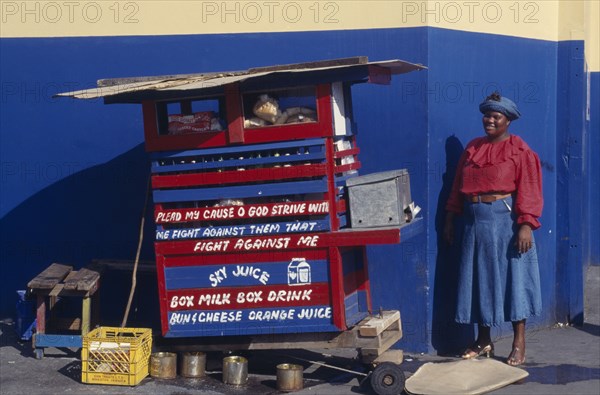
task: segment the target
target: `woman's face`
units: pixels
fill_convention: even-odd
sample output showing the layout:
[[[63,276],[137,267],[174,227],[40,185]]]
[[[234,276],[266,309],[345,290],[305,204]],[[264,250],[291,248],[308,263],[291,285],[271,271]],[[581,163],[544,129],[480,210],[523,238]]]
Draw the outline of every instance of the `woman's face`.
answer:
[[[493,141],[499,141],[503,140],[508,137],[508,127],[510,124],[510,120],[503,114],[499,112],[489,111],[484,114],[482,119],[483,123],[484,130],[489,139]]]

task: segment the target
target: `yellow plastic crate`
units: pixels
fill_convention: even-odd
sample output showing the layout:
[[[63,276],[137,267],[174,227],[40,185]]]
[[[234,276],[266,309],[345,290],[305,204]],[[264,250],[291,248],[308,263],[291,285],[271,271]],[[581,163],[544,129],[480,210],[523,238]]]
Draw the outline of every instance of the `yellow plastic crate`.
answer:
[[[122,385],[135,386],[149,374],[149,361],[152,345],[152,334],[151,329],[141,328],[130,328],[100,327],[93,330],[83,337],[82,362],[82,382],[92,384]]]

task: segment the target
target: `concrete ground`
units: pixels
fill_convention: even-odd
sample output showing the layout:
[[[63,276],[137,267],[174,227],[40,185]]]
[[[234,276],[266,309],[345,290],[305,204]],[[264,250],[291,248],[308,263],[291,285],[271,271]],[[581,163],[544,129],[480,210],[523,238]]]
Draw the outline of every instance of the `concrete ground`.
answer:
[[[30,343],[18,343],[11,320],[5,320],[0,323],[0,394],[55,394],[62,393],[85,394],[250,394],[277,394],[275,372],[277,363],[298,363],[304,366],[304,389],[295,393],[320,395],[343,394],[373,394],[369,386],[361,382],[361,377],[351,373],[331,369],[308,361],[324,363],[345,369],[364,372],[365,368],[355,358],[356,351],[345,351],[335,352],[319,350],[275,351],[252,352],[247,354],[250,372],[248,386],[237,388],[223,384],[220,370],[223,354],[209,354],[207,360],[207,377],[200,379],[186,379],[162,380],[147,378],[137,387],[129,387],[81,384],[81,364],[78,351],[49,348],[43,360],[36,360],[33,356]],[[585,324],[581,327],[558,325],[552,328],[528,331],[527,362],[523,367],[530,374],[523,383],[510,385],[493,392],[495,394],[600,394],[600,266],[591,266],[586,274],[585,313]],[[423,363],[430,362],[454,361],[458,358],[406,354],[401,366],[407,377],[414,373]],[[497,358],[502,361],[510,351],[512,336],[495,339]]]

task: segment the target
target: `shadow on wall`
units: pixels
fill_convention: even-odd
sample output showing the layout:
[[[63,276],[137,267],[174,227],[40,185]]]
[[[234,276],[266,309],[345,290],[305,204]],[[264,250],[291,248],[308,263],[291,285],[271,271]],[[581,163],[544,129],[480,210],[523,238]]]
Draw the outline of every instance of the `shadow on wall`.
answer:
[[[54,183],[27,199],[0,220],[0,317],[15,317],[16,289],[25,289],[30,280],[53,262],[68,264],[78,268],[86,265],[93,259],[121,259],[134,260],[138,243],[139,229],[149,171],[149,159],[141,144],[106,163],[83,170]],[[126,270],[117,276],[116,285],[106,281],[102,282],[102,315],[122,315],[128,297],[131,272]],[[141,259],[154,260],[152,244],[153,237],[151,199],[147,212],[144,242]],[[146,286],[143,282],[138,287],[138,296],[150,291],[154,294],[141,299],[140,308],[158,310],[156,283]],[[132,311],[138,312],[137,306],[133,306]],[[113,272],[108,278],[116,278]]]
[[[451,246],[446,243],[443,237],[443,231],[446,213],[445,206],[449,196],[456,171],[457,164],[464,149],[463,145],[458,138],[453,135],[446,139],[445,147],[446,161],[446,171],[443,175],[442,182],[442,188],[439,193],[435,219],[435,226],[437,239],[437,249],[432,316],[432,346],[441,354],[453,353],[472,341],[474,330],[473,326],[460,325],[454,322],[457,291],[459,258],[460,254],[461,226],[456,226],[455,242]],[[459,215],[456,221],[460,221]]]

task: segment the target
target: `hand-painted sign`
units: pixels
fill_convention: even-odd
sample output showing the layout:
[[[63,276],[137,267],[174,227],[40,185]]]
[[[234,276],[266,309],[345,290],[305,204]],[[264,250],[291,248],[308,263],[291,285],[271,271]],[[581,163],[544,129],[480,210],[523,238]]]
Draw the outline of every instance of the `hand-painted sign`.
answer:
[[[262,235],[286,233],[315,232],[329,229],[329,225],[328,220],[320,220],[316,221],[297,221],[273,223],[224,226],[216,226],[193,228],[156,230],[156,240],[171,240],[190,239],[243,236],[254,235]]]
[[[167,291],[167,302],[169,311],[193,310],[207,310],[240,309],[263,307],[282,307],[324,305],[330,304],[329,290],[328,283],[321,283],[292,287],[285,285],[279,285],[255,287],[241,287],[198,289],[186,289]]]
[[[213,323],[228,323],[249,321],[272,322],[292,321],[303,320],[307,321],[318,320],[322,320],[330,321],[332,316],[331,306],[311,306],[309,307],[275,308],[213,311],[200,311],[168,312],[168,318],[169,326],[173,327],[178,326],[202,326]]]
[[[294,257],[300,256],[309,261],[323,260],[328,258],[328,248],[320,248],[318,249],[306,249],[286,250],[263,252],[234,253],[230,254],[213,254],[191,255],[171,255],[167,256],[161,255],[157,255],[157,267],[161,270],[168,267],[201,266],[214,265],[221,266],[225,264],[229,265],[234,264],[251,264],[258,263],[279,262],[290,263],[290,260]]]
[[[293,258],[288,267],[288,285],[303,285],[311,283],[311,267],[304,258]]]
[[[301,320],[326,319],[331,319],[331,306],[315,306],[313,307],[287,308],[276,309],[272,308],[268,309],[252,309],[232,311],[207,311],[169,312],[169,325],[175,325],[190,324],[240,322],[244,320],[253,321],[280,321],[300,319]]]
[[[303,258],[297,258],[291,262],[280,262],[249,264],[236,264],[168,267],[164,269],[166,290],[186,289],[226,287],[239,286],[290,285],[305,285],[313,283],[328,282],[328,266],[326,260],[316,260],[309,263]]]
[[[264,325],[283,333],[297,326],[315,326],[328,331],[336,329],[332,324],[331,298],[328,280],[328,267],[327,260],[314,260],[309,263],[304,256],[285,262],[168,267],[164,268],[166,289],[164,311],[167,317],[169,329],[166,336],[182,336],[186,333],[213,335],[228,333],[232,334],[259,333]]]
[[[182,318],[181,316],[177,317],[179,320],[184,319],[184,324],[169,324],[172,314],[182,314],[177,312],[165,314],[164,319],[165,323],[165,337],[186,337],[209,336],[226,336],[264,334],[268,335],[289,333],[310,332],[338,332],[341,330],[335,325],[334,325],[331,318],[314,318],[309,320],[305,319],[266,321],[254,319],[260,314],[253,309],[252,320],[243,320],[244,314],[242,311],[234,312],[227,312],[219,314],[221,319],[225,318],[224,322],[214,322],[215,316],[209,317],[210,312],[205,312],[203,316],[198,313],[195,321],[202,320],[202,323],[193,323],[193,315],[187,314]],[[297,316],[296,308],[293,316]],[[241,320],[236,321],[237,317]],[[323,309],[327,307],[320,307]]]
[[[264,236],[191,241],[164,241],[155,243],[155,251],[157,255],[165,256],[216,253],[231,253],[305,249],[376,244],[391,244],[400,242],[400,231],[396,228],[387,228],[382,230],[348,231],[330,232],[315,234],[294,234],[287,236]]]
[[[325,247],[327,246],[319,234],[299,234],[301,235],[279,236],[265,236],[207,240],[171,242],[172,241],[158,242],[155,245],[155,250],[157,254],[168,255],[196,254],[209,253],[247,252],[273,250],[299,249]]]
[[[200,208],[161,210],[155,211],[155,221],[157,224],[170,223],[212,221],[254,218],[262,218],[290,216],[324,215],[329,213],[329,208],[328,201],[289,202],[262,204],[255,204],[240,206],[231,206]]]

